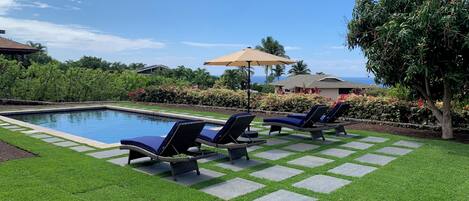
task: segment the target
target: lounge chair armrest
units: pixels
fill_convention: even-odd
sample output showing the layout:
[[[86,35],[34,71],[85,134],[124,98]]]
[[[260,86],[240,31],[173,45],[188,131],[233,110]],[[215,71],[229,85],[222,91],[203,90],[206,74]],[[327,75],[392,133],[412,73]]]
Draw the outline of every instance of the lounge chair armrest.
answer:
[[[266,140],[254,139],[249,139],[251,140],[247,139],[249,140],[238,140],[239,143],[242,143],[247,144],[248,147],[251,146],[263,144],[267,142]]]

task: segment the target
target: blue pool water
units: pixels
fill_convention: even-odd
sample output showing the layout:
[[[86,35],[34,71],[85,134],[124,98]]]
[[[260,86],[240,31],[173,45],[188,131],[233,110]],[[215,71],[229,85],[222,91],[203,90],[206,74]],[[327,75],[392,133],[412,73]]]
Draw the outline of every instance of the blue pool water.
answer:
[[[181,119],[168,118],[163,117],[105,109],[101,110],[89,110],[66,112],[43,113],[31,114],[13,115],[9,117],[22,121],[37,125],[72,134],[78,136],[87,138],[104,143],[118,143],[122,139],[143,136],[166,136],[176,121]],[[206,127],[217,127],[220,125],[206,124]]]

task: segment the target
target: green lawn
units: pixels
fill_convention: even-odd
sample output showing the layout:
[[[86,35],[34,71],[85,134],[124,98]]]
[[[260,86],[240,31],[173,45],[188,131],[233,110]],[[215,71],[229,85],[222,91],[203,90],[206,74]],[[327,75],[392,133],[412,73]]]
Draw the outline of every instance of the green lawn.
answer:
[[[369,135],[390,138],[388,142],[380,143],[364,151],[358,151],[352,155],[343,159],[334,158],[335,162],[316,168],[304,168],[287,164],[286,162],[306,155],[315,155],[327,158],[317,152],[358,139],[344,139],[340,142],[322,146],[318,149],[302,153],[297,153],[276,161],[271,161],[255,158],[253,154],[299,142],[315,144],[320,143],[301,140],[292,140],[287,144],[265,147],[250,154],[254,160],[264,160],[265,164],[238,172],[233,172],[214,165],[221,161],[214,161],[200,165],[201,167],[227,174],[222,177],[188,187],[184,187],[161,178],[168,173],[152,176],[137,172],[128,167],[123,168],[109,163],[104,160],[89,157],[82,153],[78,153],[66,148],[57,147],[17,132],[13,132],[0,128],[0,139],[40,155],[38,157],[16,160],[0,163],[0,200],[215,200],[217,199],[197,190],[235,177],[240,177],[266,185],[266,187],[233,200],[251,200],[277,190],[282,189],[318,198],[322,200],[469,200],[469,146],[449,141],[415,139],[380,133],[361,131],[349,131],[364,136]],[[292,187],[293,184],[316,174],[332,175],[328,170],[346,162],[352,162],[355,158],[391,144],[401,139],[412,140],[417,140],[426,144],[407,155],[402,156],[388,164],[369,174],[361,178],[357,178],[333,175],[341,178],[352,180],[351,184],[331,194],[324,194],[316,193],[303,189]],[[281,165],[303,170],[304,173],[281,182],[273,182],[251,176],[248,174],[274,165]],[[128,103],[124,103],[120,106],[159,110],[163,109],[170,112],[197,114],[219,118],[227,118],[227,115],[205,112],[194,112],[182,109],[172,109]]]

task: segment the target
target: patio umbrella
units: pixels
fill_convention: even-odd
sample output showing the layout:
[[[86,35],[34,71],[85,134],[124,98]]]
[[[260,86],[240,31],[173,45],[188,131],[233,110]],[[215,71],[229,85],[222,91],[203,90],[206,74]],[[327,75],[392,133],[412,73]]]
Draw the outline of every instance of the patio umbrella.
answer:
[[[240,51],[235,52],[215,59],[204,62],[204,65],[225,66],[247,67],[248,76],[247,81],[248,82],[247,87],[247,94],[248,98],[247,107],[247,111],[250,112],[250,97],[251,91],[250,87],[251,85],[250,72],[250,68],[253,66],[279,65],[284,64],[291,64],[295,63],[295,61],[267,53],[248,47]]]

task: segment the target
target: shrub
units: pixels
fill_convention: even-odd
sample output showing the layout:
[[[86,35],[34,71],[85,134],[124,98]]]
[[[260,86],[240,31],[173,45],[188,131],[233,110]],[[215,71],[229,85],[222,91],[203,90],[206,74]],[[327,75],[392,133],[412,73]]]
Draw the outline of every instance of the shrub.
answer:
[[[319,104],[328,104],[328,100],[321,96],[314,94],[289,94],[283,95],[269,94],[260,100],[259,109],[264,110],[272,111],[295,112],[304,112],[310,109],[312,105]]]

